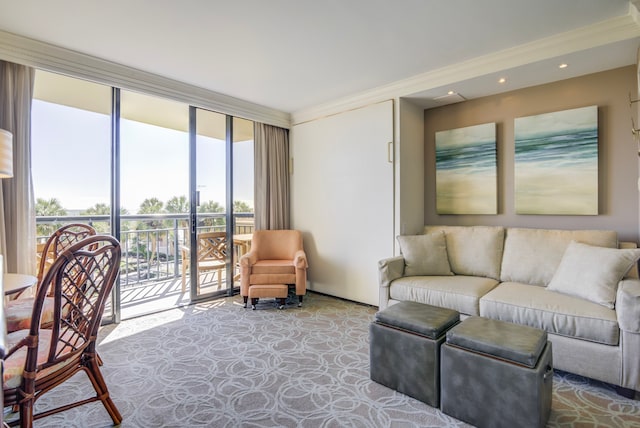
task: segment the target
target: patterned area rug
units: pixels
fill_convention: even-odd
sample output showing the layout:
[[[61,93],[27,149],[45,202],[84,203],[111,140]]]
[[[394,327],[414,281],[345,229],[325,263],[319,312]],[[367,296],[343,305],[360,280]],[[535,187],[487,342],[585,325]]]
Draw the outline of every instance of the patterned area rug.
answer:
[[[256,310],[244,309],[238,296],[125,321],[116,326],[108,326],[101,329],[99,352],[104,361],[102,370],[114,401],[124,417],[122,427],[464,427],[469,426],[427,405],[377,384],[369,380],[368,326],[377,309],[309,292],[301,309],[293,305],[278,311],[270,300],[261,302]],[[550,427],[640,427],[640,402],[620,397],[610,385],[556,371]],[[35,427],[109,427],[112,421],[100,403],[92,403],[36,422]],[[51,391],[38,402],[37,410],[86,396],[93,391],[85,375],[80,373],[65,386]]]

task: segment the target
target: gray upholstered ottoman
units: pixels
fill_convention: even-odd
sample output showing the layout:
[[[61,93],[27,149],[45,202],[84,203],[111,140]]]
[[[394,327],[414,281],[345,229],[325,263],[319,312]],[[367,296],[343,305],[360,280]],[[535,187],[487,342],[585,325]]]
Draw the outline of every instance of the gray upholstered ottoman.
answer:
[[[440,395],[440,348],[445,339],[446,331],[459,322],[459,312],[414,302],[400,302],[377,313],[375,321],[370,324],[370,377],[374,381],[424,402],[435,407],[439,407]]]
[[[450,330],[441,351],[441,409],[444,413],[478,427],[504,428],[519,427],[544,427],[549,416],[551,407],[553,374],[551,342],[547,342],[547,335],[545,331],[530,327],[477,317],[470,317]]]

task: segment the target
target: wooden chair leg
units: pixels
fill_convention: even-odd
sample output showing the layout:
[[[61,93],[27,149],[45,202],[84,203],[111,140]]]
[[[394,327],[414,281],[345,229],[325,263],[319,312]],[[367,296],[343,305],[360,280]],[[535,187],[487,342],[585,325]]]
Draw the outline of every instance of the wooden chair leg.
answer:
[[[303,295],[299,295],[298,298],[299,300],[298,307],[301,307],[302,305],[303,299]]]
[[[244,306],[244,308],[247,308],[248,300],[248,296],[243,296]]]
[[[100,400],[112,419],[115,426],[121,423],[123,418],[111,398],[107,387],[96,360],[95,358],[91,358],[86,364],[86,372],[96,392],[97,396]]]
[[[33,422],[33,398],[26,400],[20,404],[19,416],[20,418],[20,428],[32,428]]]
[[[222,277],[223,271],[222,269],[218,269],[218,289],[222,289]]]

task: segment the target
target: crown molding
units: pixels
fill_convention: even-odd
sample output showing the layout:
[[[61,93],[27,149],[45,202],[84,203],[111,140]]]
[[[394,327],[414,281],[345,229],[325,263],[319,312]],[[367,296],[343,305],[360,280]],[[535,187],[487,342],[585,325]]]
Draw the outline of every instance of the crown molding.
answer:
[[[291,124],[294,125],[367,105],[387,99],[403,97],[431,89],[525,65],[571,53],[630,39],[640,37],[640,26],[634,13],[635,7],[630,4],[630,12],[625,15],[573,30],[475,58],[421,74],[337,100],[291,113]]]
[[[256,104],[199,87],[147,72],[36,40],[5,32],[0,30],[0,59],[99,83],[170,99],[198,107],[284,128],[290,128],[290,114]]]

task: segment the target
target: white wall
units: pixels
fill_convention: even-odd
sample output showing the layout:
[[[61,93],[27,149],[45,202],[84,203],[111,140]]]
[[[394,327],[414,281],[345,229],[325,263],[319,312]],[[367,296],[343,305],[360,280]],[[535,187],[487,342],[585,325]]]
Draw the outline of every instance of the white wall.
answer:
[[[394,223],[393,164],[388,161],[389,143],[393,141],[393,100],[379,103],[293,126],[291,130],[290,139],[293,168],[291,191],[291,206],[292,228],[303,231],[305,248],[309,261],[309,289],[342,298],[378,306],[377,260],[393,255],[394,239]]]

